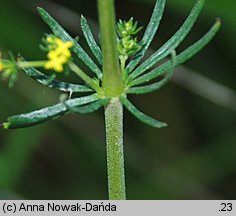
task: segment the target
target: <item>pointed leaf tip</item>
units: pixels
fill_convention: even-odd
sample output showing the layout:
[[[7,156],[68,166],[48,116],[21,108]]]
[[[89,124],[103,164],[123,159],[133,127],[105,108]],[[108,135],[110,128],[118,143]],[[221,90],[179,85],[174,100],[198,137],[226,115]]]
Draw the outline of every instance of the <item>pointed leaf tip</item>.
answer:
[[[0,126],[1,128],[5,129],[9,129],[10,125],[10,123],[8,122],[3,122]]]
[[[81,19],[85,19],[85,18],[83,14],[81,14]]]
[[[37,8],[38,13],[40,13],[40,14],[46,11],[41,7],[39,5]]]
[[[216,19],[216,23],[219,25],[221,25],[222,22],[220,18],[218,16]]]

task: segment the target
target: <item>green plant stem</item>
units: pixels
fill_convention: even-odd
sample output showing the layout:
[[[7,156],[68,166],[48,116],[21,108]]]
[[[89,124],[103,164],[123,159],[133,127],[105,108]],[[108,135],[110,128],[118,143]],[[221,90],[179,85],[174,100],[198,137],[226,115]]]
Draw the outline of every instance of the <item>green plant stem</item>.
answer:
[[[120,62],[121,74],[124,79],[125,79],[127,74],[125,72],[125,64],[128,58],[128,56],[123,56],[121,57],[120,58]]]
[[[114,0],[97,0],[98,4],[99,19],[100,25],[101,40],[101,44],[103,56],[103,85],[104,91],[106,96],[115,97],[121,95],[123,91],[123,84],[120,72],[118,55],[117,50],[117,45],[116,24],[115,17]]]
[[[106,105],[105,112],[106,134],[107,164],[108,178],[109,200],[122,200],[126,199],[125,185],[124,162],[123,138],[123,107],[118,98],[113,98],[107,106]]]
[[[46,61],[24,61],[26,62],[22,61],[24,62],[17,62],[17,66],[21,68],[25,68],[36,67],[42,67],[48,62]]]
[[[100,27],[101,38],[101,42],[103,57],[103,81],[102,85],[104,90],[105,96],[111,97],[113,98],[110,102],[105,108],[106,139],[108,180],[109,199],[114,200],[122,200],[126,199],[125,187],[124,166],[123,138],[123,109],[122,105],[117,97],[123,93],[124,87],[120,71],[118,54],[117,51],[117,38],[115,26],[116,26],[115,17],[114,0],[98,0],[98,7]]]
[[[70,65],[69,66],[72,71],[84,81],[92,88],[100,95],[103,95],[103,91],[102,90],[96,82],[91,78],[83,71],[75,64],[72,62],[68,64]]]

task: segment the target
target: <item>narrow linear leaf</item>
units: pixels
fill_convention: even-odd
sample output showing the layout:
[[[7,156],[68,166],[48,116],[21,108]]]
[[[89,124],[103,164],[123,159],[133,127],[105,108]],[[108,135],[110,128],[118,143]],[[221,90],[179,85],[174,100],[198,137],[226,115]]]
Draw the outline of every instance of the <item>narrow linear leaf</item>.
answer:
[[[72,109],[74,107],[80,106],[96,101],[100,99],[97,94],[92,94],[92,95],[81,97],[67,100],[63,103],[69,108],[67,109]]]
[[[76,113],[83,114],[87,114],[93,112],[97,110],[103,106],[105,106],[109,101],[109,99],[101,99],[97,101],[84,106],[73,106],[70,110],[71,112]]]
[[[96,94],[86,96],[74,99],[66,100],[68,101],[44,108],[31,112],[23,114],[15,115],[8,118],[7,121],[2,124],[2,126],[6,129],[12,129],[23,128],[36,125],[47,121],[56,119],[61,116],[68,114],[73,107],[76,106],[81,106],[88,103],[95,101],[99,99]]]
[[[168,83],[171,79],[173,75],[174,71],[174,67],[176,66],[176,52],[174,51],[172,51],[171,58],[171,67],[170,71],[168,71],[163,79],[155,83],[151,84],[147,86],[141,87],[134,87],[128,90],[128,93],[132,94],[141,94],[148,93],[153,91],[158,90]]]
[[[128,93],[131,94],[143,94],[152,92],[160,89],[170,81],[172,77],[173,73],[172,71],[171,73],[169,73],[161,80],[155,83],[149,85],[138,87],[133,87],[128,90]]]
[[[58,80],[52,79],[48,76],[44,75],[43,73],[38,70],[34,68],[26,68],[22,70],[29,76],[35,80],[43,85],[47,86],[51,88],[66,92],[75,92],[79,93],[86,92],[92,92],[93,90],[85,86],[81,85],[73,84],[65,82],[60,81]]]
[[[17,115],[12,116],[7,119],[7,122],[3,123],[3,127],[6,129],[12,129],[23,128],[39,124],[50,120],[55,119],[68,113],[68,111],[65,105],[63,103],[48,107],[38,110],[28,113]]]
[[[38,11],[40,15],[44,21],[51,29],[53,33],[64,41],[73,41],[74,43],[73,51],[97,76],[100,80],[102,77],[102,73],[100,69],[98,67],[83,49],[77,42],[76,40],[72,38],[58,22],[47,12],[42,8],[38,7]]]
[[[85,37],[86,40],[91,50],[98,61],[102,66],[102,53],[100,48],[96,42],[94,38],[91,30],[87,22],[86,18],[82,15],[81,16],[81,28]]]
[[[192,57],[196,54],[209,43],[209,42],[215,35],[219,29],[221,25],[221,22],[218,18],[216,22],[209,31],[200,39],[195,43],[176,56],[176,66],[181,64],[183,63]],[[166,73],[166,71],[170,70],[172,66],[172,64],[171,60],[169,60],[163,64],[155,69],[144,75],[136,79],[132,84],[132,85],[136,85],[143,84],[143,83],[151,81],[153,79]],[[142,94],[151,92],[159,88],[157,84],[150,84],[152,85],[148,85],[140,87],[136,87],[130,88],[129,93],[138,94]]]
[[[167,127],[167,124],[163,122],[156,120],[148,116],[137,109],[125,96],[121,96],[120,99],[123,105],[136,117],[141,121],[149,125],[150,126],[157,128],[160,128]]]
[[[185,38],[188,34],[192,28],[198,17],[204,4],[204,0],[198,0],[195,4],[189,15],[183,24],[175,34],[162,46],[149,58],[145,61],[137,68],[131,73],[130,77],[133,79],[144,73],[146,71],[161,60],[170,54],[171,50],[176,49],[179,45]]]
[[[142,39],[142,43],[144,47],[142,49],[127,66],[126,71],[131,72],[138,64],[145,54],[151,43],[155,35],[160,23],[164,11],[166,0],[156,0],[156,3],[150,20],[143,37]]]

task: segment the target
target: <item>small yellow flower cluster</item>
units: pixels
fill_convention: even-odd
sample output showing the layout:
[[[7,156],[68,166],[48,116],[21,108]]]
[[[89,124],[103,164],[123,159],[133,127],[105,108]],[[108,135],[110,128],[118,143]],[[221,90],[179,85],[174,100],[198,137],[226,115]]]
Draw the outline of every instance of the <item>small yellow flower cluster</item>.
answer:
[[[47,41],[49,45],[49,47],[53,47],[53,49],[49,51],[48,55],[47,56],[49,60],[44,66],[45,69],[52,69],[56,71],[57,72],[62,72],[63,70],[63,65],[68,61],[71,56],[70,48],[73,47],[74,43],[72,41],[68,41],[64,42],[60,39],[58,38],[49,36],[48,38],[47,36]]]

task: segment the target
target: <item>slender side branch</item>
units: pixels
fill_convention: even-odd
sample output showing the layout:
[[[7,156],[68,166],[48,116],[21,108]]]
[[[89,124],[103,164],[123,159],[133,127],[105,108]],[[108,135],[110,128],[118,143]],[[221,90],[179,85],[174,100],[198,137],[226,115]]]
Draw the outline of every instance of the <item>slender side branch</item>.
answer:
[[[98,94],[103,95],[103,91],[102,90],[95,81],[95,80],[91,78],[84,72],[75,64],[74,63],[70,63],[69,66],[72,71],[76,74],[83,80],[92,88],[98,93]]]
[[[116,26],[115,21],[115,17],[114,0],[97,0],[98,4],[99,16],[100,28],[101,38],[101,42],[103,57],[103,87],[106,95],[108,96],[115,97],[121,95],[123,90],[123,84],[120,72],[119,66],[119,62],[117,50],[117,39],[115,27]]]
[[[123,138],[123,107],[118,98],[115,98],[106,106],[105,111],[106,132],[107,154],[108,185],[109,193],[109,199],[114,200],[122,200],[126,199],[125,186],[124,162]]]

